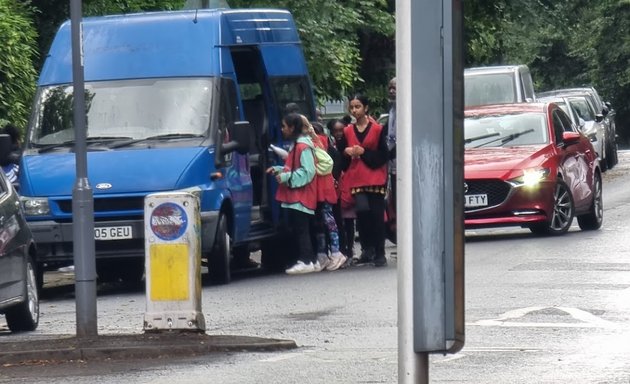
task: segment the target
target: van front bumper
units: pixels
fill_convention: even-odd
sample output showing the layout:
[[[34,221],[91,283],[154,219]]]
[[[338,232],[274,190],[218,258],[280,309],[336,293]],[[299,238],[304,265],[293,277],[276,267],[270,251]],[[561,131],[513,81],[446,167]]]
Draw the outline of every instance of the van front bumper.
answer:
[[[74,240],[73,223],[61,223],[51,220],[44,221],[29,221],[28,224],[37,245],[38,253],[38,262],[57,261],[67,261],[73,259],[73,246]],[[144,257],[145,253],[145,246],[144,242],[145,232],[143,219],[131,219],[133,220],[94,221],[95,235],[99,229],[110,228],[131,228],[131,238],[102,240],[95,239],[95,252],[96,258],[111,258]],[[213,247],[215,238],[219,212],[201,212],[201,243],[202,253],[209,252]]]

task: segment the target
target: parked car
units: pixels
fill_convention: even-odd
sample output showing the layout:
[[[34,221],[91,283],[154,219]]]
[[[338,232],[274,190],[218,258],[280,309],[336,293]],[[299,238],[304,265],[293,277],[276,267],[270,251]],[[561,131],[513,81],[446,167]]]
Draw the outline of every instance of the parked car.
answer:
[[[617,146],[616,139],[616,126],[615,122],[616,112],[608,102],[603,101],[597,92],[594,87],[583,87],[579,88],[573,88],[559,89],[540,93],[539,97],[564,95],[565,96],[572,95],[583,95],[588,97],[594,108],[597,117],[601,116],[602,123],[605,128],[606,132],[605,152],[602,158],[606,159],[606,167],[609,169],[613,168],[618,162]]]
[[[32,235],[26,222],[19,198],[17,193],[3,172],[0,172],[0,314],[4,314],[6,322],[10,330],[14,332],[36,330],[39,320],[39,300],[34,259],[36,251]],[[10,142],[8,135],[0,135],[0,162],[5,163],[9,154]]]
[[[531,102],[536,100],[532,78],[529,69],[526,65],[509,65],[507,66],[494,66],[469,68],[465,69],[464,74],[465,106],[483,105],[505,103]]]
[[[519,226],[528,228],[535,234],[559,235],[568,231],[575,216],[582,230],[595,230],[601,227],[603,219],[601,170],[597,156],[589,139],[577,131],[564,111],[556,103],[521,103],[470,108],[465,111],[464,131],[465,135],[465,228],[474,228],[504,226]]]
[[[593,106],[585,95],[576,95],[574,96],[554,96],[542,97],[538,99],[539,101],[550,102],[555,102],[569,117],[571,121],[583,134],[589,138],[600,160],[600,167],[603,172],[607,170],[606,153],[606,138],[607,132],[602,120],[602,116],[596,114]]]

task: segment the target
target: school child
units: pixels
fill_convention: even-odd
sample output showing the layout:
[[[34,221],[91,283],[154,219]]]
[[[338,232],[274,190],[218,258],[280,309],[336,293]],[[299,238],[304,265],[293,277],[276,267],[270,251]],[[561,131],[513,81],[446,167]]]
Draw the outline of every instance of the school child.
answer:
[[[354,202],[349,189],[344,186],[348,183],[344,183],[345,173],[342,160],[336,162],[333,172],[338,201],[333,207],[333,211],[339,232],[341,252],[347,256],[347,261],[341,268],[347,267],[352,261],[354,256],[355,224],[356,214],[354,211]],[[340,119],[330,119],[327,124],[328,128],[331,133],[335,148],[339,148],[339,143],[344,136],[344,127],[351,122],[350,118],[347,123]]]
[[[284,166],[274,166],[267,169],[267,173],[273,174],[279,184],[276,196],[286,214],[289,227],[292,232],[291,238],[296,241],[295,248],[297,256],[297,262],[291,267],[285,270],[287,274],[302,274],[315,272],[317,260],[314,253],[310,236],[311,221],[314,215],[317,204],[317,184],[315,162],[313,151],[314,146],[310,138],[302,133],[303,125],[301,116],[296,113],[291,113],[283,118],[281,130],[284,138],[293,142],[292,143]]]
[[[318,204],[316,212],[315,229],[317,248],[317,258],[321,268],[332,271],[339,269],[347,260],[346,256],[340,251],[340,247],[338,227],[333,214],[333,205],[337,203],[337,193],[335,189],[335,181],[332,172],[328,175],[316,175],[317,180]],[[304,116],[305,124],[308,124],[311,137],[315,146],[325,150],[329,154],[337,150],[331,147],[328,137],[324,132],[323,126],[317,122],[310,123]],[[330,257],[327,251],[330,246]],[[331,157],[337,156],[333,153]]]
[[[343,153],[347,166],[344,181],[349,189],[354,200],[354,207],[357,217],[357,224],[362,252],[358,264],[372,263],[376,266],[384,266],[388,264],[385,255],[385,231],[384,214],[385,204],[384,199],[387,188],[387,163],[389,154],[386,140],[387,131],[368,115],[369,102],[366,96],[356,95],[350,99],[350,111],[356,122],[344,127],[344,137],[340,140],[339,151]]]

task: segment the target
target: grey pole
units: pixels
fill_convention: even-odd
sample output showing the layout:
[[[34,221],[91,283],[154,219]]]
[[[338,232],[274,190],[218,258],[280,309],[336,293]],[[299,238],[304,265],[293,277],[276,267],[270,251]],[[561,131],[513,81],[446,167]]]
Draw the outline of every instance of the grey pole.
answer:
[[[71,16],[72,59],[73,73],[73,117],[75,137],[76,178],[73,190],[73,200],[72,204],[73,216],[73,248],[75,271],[75,290],[76,302],[77,338],[97,337],[96,280],[93,206],[93,197],[87,175],[86,132],[86,120],[82,36],[81,22],[82,18],[82,7],[81,0],[71,0],[70,8]]]
[[[399,383],[429,383],[429,353],[455,353],[462,348],[464,340],[463,243],[463,151],[462,102],[463,77],[461,39],[461,0],[396,0],[397,133],[398,247],[398,379]]]
[[[398,282],[398,383],[428,384],[428,353],[417,354],[414,349],[413,294],[413,215],[403,213],[412,211],[413,207],[412,196],[413,185],[412,171],[413,167],[412,154],[412,75],[413,71],[412,52],[414,39],[412,27],[413,20],[412,7],[418,12],[418,7],[413,7],[411,0],[396,0],[396,37],[397,115],[397,195],[397,211],[402,214],[397,215]]]

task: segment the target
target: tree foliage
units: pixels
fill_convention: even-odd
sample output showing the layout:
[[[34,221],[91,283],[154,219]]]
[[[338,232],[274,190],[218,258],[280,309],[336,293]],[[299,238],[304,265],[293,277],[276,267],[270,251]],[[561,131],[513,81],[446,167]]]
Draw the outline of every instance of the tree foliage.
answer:
[[[35,87],[36,78],[37,74],[33,66],[33,61],[37,55],[36,42],[37,33],[31,22],[31,8],[16,0],[0,0],[0,59],[0,108],[0,126],[4,126],[8,121],[19,127],[23,127],[27,120]]]
[[[538,90],[573,86],[592,85],[618,110],[617,127],[625,137],[630,137],[630,0],[497,0],[493,1],[471,0],[464,3],[466,66],[524,63],[530,66]],[[355,92],[367,94],[372,101],[373,110],[384,109],[386,102],[386,84],[395,71],[395,41],[394,0],[228,0],[229,5],[235,8],[267,7],[288,9],[292,12],[299,30],[318,101],[334,99],[341,100]],[[0,51],[3,59],[0,63],[0,118],[8,118],[22,125],[26,121],[35,83],[35,71],[40,68],[54,34],[61,22],[70,17],[68,0],[0,0]],[[182,9],[186,0],[82,0],[85,16],[177,9]],[[214,3],[221,0],[204,0]]]
[[[500,0],[492,2],[477,1],[466,2],[465,7],[467,66],[494,64],[526,64],[530,67],[537,90],[547,90],[559,88],[590,85],[594,86],[605,99],[611,101],[617,112],[617,132],[626,137],[630,136],[630,0]]]

